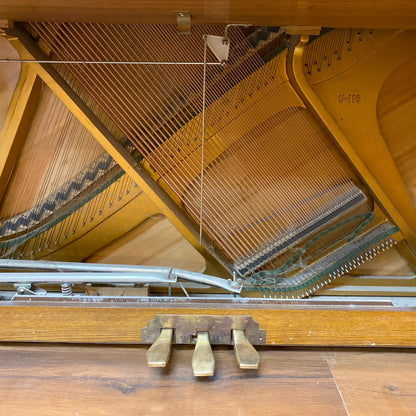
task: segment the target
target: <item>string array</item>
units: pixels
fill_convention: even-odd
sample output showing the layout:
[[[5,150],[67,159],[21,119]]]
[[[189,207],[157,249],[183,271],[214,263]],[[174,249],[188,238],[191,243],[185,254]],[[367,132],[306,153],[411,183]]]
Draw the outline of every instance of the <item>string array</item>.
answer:
[[[202,148],[202,118],[203,66],[177,66],[90,65],[66,64],[67,68],[181,200],[183,207],[198,224],[200,219],[201,176],[203,180],[203,230],[234,264],[239,273],[244,275],[266,263],[275,256],[342,215],[366,204],[366,198],[354,184],[331,153],[327,143],[310,124],[305,110],[293,90],[276,80],[273,62],[266,65],[239,28],[230,31],[230,56],[226,68],[211,65],[206,67],[205,118],[203,170],[201,175]],[[192,35],[179,35],[175,25],[148,25],[34,22],[32,26],[60,60],[203,62],[203,34],[222,36],[223,26],[195,26]],[[207,50],[207,62],[215,62],[215,56]]]
[[[43,87],[41,100],[9,186],[9,190],[1,204],[0,231],[0,257],[38,258],[57,250],[74,239],[90,225],[104,220],[107,212],[112,212],[112,207],[119,207],[122,202],[141,192],[130,178],[126,176],[114,161],[74,116],[47,87]],[[122,134],[65,68],[61,66],[60,71],[66,80],[117,139],[121,139]],[[129,151],[134,151],[131,145]]]

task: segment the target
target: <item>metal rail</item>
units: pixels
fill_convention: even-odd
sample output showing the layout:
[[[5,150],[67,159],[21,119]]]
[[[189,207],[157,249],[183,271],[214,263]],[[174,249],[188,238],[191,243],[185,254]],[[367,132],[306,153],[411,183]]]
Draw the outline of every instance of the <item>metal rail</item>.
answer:
[[[0,58],[0,63],[28,63],[51,64],[72,64],[115,65],[208,65],[221,66],[221,62],[206,62],[208,63],[200,62],[173,62],[151,61],[104,61],[82,60],[50,60],[28,59],[1,58]]]
[[[235,293],[240,293],[242,289],[242,284],[238,282],[233,282],[231,279],[227,280],[217,277],[169,267],[151,266],[143,266],[108,264],[86,263],[59,262],[39,260],[16,260],[0,259],[0,269],[13,270],[47,271],[48,273],[9,273],[0,273],[0,283],[105,283],[170,283],[175,282],[180,279],[216,287]]]

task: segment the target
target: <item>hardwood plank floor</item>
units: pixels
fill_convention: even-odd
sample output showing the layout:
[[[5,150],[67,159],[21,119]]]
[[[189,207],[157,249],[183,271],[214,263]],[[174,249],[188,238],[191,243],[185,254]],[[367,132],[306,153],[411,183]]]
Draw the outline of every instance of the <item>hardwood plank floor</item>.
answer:
[[[191,368],[192,348],[175,347],[167,369],[146,368],[145,347],[75,346],[44,344],[1,344],[0,349],[0,415],[71,415],[75,416],[104,415],[151,415],[158,414],[181,415],[270,415],[378,415],[416,415],[416,351],[402,350],[350,349],[260,349],[261,363],[259,372],[238,370],[232,349],[215,348],[216,368],[214,377],[197,379],[193,377]]]
[[[216,367],[215,376],[207,379],[194,379],[191,367],[192,348],[174,348],[169,366],[165,369],[147,368],[145,358],[146,348],[17,345],[12,347],[7,345],[0,348],[0,415],[71,415],[75,416],[96,415],[149,415],[158,414],[181,415],[346,415],[344,407],[325,357],[319,352],[280,350],[262,350],[261,355],[261,365],[259,372],[238,370],[232,349],[215,349]]]
[[[347,406],[349,416],[380,415],[416,415],[416,353],[388,352],[360,352],[325,353],[333,375],[342,396]]]

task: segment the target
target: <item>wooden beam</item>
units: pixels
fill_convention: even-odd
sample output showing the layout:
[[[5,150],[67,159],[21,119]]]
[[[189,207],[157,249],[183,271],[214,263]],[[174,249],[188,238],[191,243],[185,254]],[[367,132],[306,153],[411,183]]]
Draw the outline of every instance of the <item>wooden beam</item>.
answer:
[[[32,71],[28,65],[24,64],[10,104],[9,108],[3,128],[0,134],[0,200],[1,200],[7,187],[10,178],[29,129],[32,120],[39,100],[42,84],[41,79],[37,76],[36,72]]]
[[[193,0],[121,0],[116,2],[109,0],[69,0],[65,2],[58,0],[39,0],[35,3],[31,0],[0,0],[0,19],[9,19],[19,21],[66,21],[140,23],[176,23],[176,11],[187,11],[191,14],[192,24],[223,24],[241,22],[261,25],[345,27],[368,28],[416,28],[416,3],[412,0],[344,0],[340,2],[336,0],[282,0],[278,2],[267,0],[250,1],[232,0],[211,0],[207,1]]]
[[[86,343],[140,344],[140,332],[156,314],[164,313],[185,315],[250,315],[266,333],[266,345],[285,346],[367,346],[416,347],[416,308],[395,308],[391,306],[345,305],[332,303],[328,305],[321,305],[303,301],[298,302],[248,301],[229,300],[221,302],[210,302],[188,301],[163,303],[153,302],[149,299],[132,303],[103,302],[73,303],[66,301],[54,302],[49,306],[33,298],[29,305],[28,301],[15,303],[1,302],[0,307],[0,341]]]
[[[229,266],[227,260],[217,253],[214,248],[207,249],[204,247],[212,247],[212,242],[203,236],[202,246],[199,242],[199,230],[196,226],[160,186],[155,182],[147,171],[137,163],[133,156],[116,140],[104,125],[52,66],[46,64],[30,63],[32,68],[46,84],[68,108],[121,167],[134,181],[160,210],[162,214],[166,216],[180,232],[204,257],[207,263],[206,273],[229,277],[230,273],[227,269]],[[10,35],[15,36],[15,40],[10,40],[22,59],[31,59],[42,60],[47,59],[43,53],[22,28],[18,23],[14,28],[6,31]]]

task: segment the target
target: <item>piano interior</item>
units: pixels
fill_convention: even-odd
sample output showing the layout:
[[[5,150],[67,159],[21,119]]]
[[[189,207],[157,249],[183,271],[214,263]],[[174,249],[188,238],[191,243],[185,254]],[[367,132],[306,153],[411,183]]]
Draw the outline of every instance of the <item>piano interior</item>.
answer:
[[[388,305],[398,309],[415,305],[416,201],[416,174],[415,104],[416,34],[415,30],[302,27],[241,25],[193,25],[190,34],[176,24],[108,23],[24,21],[3,23],[1,80],[0,193],[0,294],[4,303],[17,305],[106,302],[157,303],[169,311],[171,302],[220,304],[223,311],[249,304],[269,308],[302,305],[305,309],[321,302],[331,309],[341,304]],[[275,343],[273,336],[267,338],[267,344]],[[164,332],[165,340],[173,335]]]

